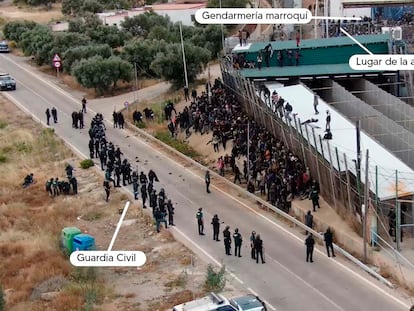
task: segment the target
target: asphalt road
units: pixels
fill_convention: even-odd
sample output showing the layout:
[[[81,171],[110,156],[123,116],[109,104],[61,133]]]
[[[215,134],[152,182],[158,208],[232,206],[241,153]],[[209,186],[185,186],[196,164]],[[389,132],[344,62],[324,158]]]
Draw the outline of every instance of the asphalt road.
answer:
[[[286,311],[355,310],[397,311],[409,309],[408,303],[399,292],[388,289],[340,258],[333,259],[327,258],[324,252],[316,251],[314,255],[314,263],[305,263],[305,255],[304,236],[255,209],[243,204],[236,198],[232,198],[225,191],[213,186],[211,195],[206,193],[203,178],[156,151],[146,142],[123,130],[115,129],[107,121],[107,138],[121,147],[122,153],[134,163],[137,156],[139,160],[138,169],[146,171],[150,168],[155,170],[160,179],[160,185],[155,186],[158,190],[161,186],[165,188],[167,194],[176,204],[175,222],[177,226],[173,229],[198,255],[216,263],[224,263],[233,277],[268,302],[270,310]],[[89,153],[87,129],[81,130],[71,129],[71,112],[80,109],[80,96],[76,93],[71,94],[59,88],[42,75],[36,73],[19,58],[12,55],[0,55],[0,72],[9,72],[17,81],[17,91],[6,93],[16,104],[44,122],[46,108],[56,106],[60,123],[52,125],[58,135],[86,157]],[[225,255],[223,242],[214,242],[212,238],[211,217],[216,214],[233,229],[238,226],[243,236],[242,258]],[[248,238],[252,230],[260,233],[264,242],[266,257],[266,264],[257,264],[250,259]],[[199,206],[205,210],[206,236],[199,236],[197,232],[195,214]],[[88,110],[86,122],[88,125],[93,112]],[[137,208],[136,204],[130,208]],[[115,243],[114,250],[118,249]],[[107,114],[106,118],[111,119]]]

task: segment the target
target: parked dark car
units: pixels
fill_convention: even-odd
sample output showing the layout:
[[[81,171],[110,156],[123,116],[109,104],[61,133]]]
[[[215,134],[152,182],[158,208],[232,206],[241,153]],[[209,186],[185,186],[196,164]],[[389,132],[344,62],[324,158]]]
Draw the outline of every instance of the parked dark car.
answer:
[[[0,53],[9,53],[10,51],[8,43],[4,41],[1,41],[0,44]]]

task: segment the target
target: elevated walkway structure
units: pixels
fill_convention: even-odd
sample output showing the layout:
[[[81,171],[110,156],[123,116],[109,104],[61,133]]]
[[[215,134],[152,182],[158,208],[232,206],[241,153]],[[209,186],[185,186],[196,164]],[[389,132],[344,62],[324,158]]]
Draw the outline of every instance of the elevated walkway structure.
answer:
[[[388,6],[394,6],[411,5],[413,4],[412,0],[341,0],[341,4],[343,8],[348,8],[369,7],[373,7],[377,6],[381,7]]]
[[[379,143],[393,153],[397,157],[403,161],[412,169],[414,168],[414,133],[408,130],[404,127],[349,92],[342,86],[338,83],[332,80],[324,80],[317,83],[312,84],[313,89],[326,101],[345,116],[354,122],[360,120],[362,129]],[[381,101],[386,98],[384,93],[384,97]]]
[[[354,95],[387,117],[403,127],[412,133],[414,133],[414,108],[403,101],[385,91],[373,83],[365,79],[359,78],[361,79],[345,80],[338,80],[337,82],[344,87]]]
[[[284,122],[294,127],[298,133],[303,133],[303,139],[314,148],[318,151],[319,155],[325,158],[326,161],[332,165],[334,169],[340,172],[345,172],[347,168],[355,176],[357,176],[356,167],[352,162],[356,157],[357,153],[355,139],[356,134],[355,122],[348,118],[342,113],[340,105],[333,105],[324,96],[319,101],[318,109],[321,114],[315,115],[313,105],[314,93],[302,84],[284,87],[279,84],[265,83],[271,92],[275,90],[287,101],[292,105],[295,118],[295,122],[289,122],[284,118]],[[381,168],[381,175],[377,177],[372,173],[376,171],[371,167],[370,174],[370,189],[372,193],[376,194],[380,201],[384,201],[403,196],[414,194],[414,184],[407,184],[398,194],[395,189],[395,179],[390,179],[387,177],[394,174],[396,170],[400,173],[401,180],[407,177],[410,181],[414,176],[414,171],[398,158],[386,149],[367,133],[361,131],[361,144],[364,150],[369,149],[371,162]],[[325,130],[325,110],[329,110],[332,118],[331,129],[333,136],[333,140],[322,140]],[[363,177],[365,173],[365,160],[363,159],[361,163],[361,178],[360,182],[364,183]],[[318,121],[306,124],[300,124],[309,119],[315,119]],[[330,92],[337,92],[337,88],[331,88]],[[335,154],[335,148],[339,152],[339,156]],[[347,158],[349,163],[344,163]],[[331,190],[335,192],[336,188]]]
[[[265,67],[264,47],[269,44],[269,42],[259,43],[252,43],[245,46],[238,45],[233,49],[232,53],[238,56],[242,55],[247,62],[252,62],[256,63],[258,54],[262,54],[263,62],[262,69],[241,69],[241,74],[247,78],[253,78],[262,77],[267,79],[278,80],[293,77],[310,77],[361,74],[377,75],[382,73],[382,71],[354,71],[348,65],[350,57],[356,54],[366,54],[366,52],[357,44],[347,37],[334,37],[336,38],[303,40],[298,48],[295,40],[270,42],[273,51],[270,58],[270,67]],[[390,38],[389,34],[381,34],[379,35],[368,35],[356,36],[357,40],[375,54],[388,54],[391,50]],[[296,66],[295,54],[299,51],[299,64]],[[283,54],[283,63],[277,56],[279,52]],[[292,51],[292,57],[288,57],[288,51]]]
[[[351,77],[369,76],[383,74],[383,71],[363,71],[365,70],[358,71],[351,68],[347,62],[342,64],[324,64],[320,65],[296,66],[272,67],[259,69],[245,69],[241,70],[241,74],[248,79],[262,79],[280,81],[295,79],[306,80],[316,78],[339,78],[344,76]],[[391,75],[396,75],[393,71]]]

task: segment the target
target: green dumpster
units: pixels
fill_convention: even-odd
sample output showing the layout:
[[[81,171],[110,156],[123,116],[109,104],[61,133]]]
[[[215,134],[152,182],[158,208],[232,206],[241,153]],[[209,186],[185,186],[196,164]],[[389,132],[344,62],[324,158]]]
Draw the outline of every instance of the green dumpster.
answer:
[[[82,233],[80,229],[76,227],[67,227],[63,229],[61,233],[61,247],[69,254],[71,254],[73,247],[73,238],[77,235],[81,234]]]

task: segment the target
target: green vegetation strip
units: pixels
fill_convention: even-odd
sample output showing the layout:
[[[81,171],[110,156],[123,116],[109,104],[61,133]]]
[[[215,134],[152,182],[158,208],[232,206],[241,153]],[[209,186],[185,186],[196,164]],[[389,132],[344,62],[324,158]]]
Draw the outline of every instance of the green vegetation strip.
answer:
[[[166,130],[160,130],[155,133],[155,138],[165,143],[178,151],[183,154],[191,158],[195,158],[200,157],[200,154],[198,153],[190,146],[183,140],[173,138],[170,133]]]

